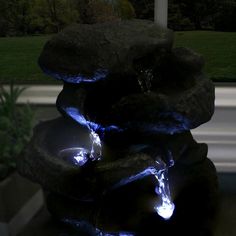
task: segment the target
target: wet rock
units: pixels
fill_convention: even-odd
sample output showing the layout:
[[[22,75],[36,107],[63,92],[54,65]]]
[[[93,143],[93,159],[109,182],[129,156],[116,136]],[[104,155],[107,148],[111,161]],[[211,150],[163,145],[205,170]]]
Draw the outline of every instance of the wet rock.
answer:
[[[152,236],[158,233],[170,236],[177,232],[182,235],[187,236],[194,229],[193,235],[201,235],[208,236],[213,235],[213,227],[218,207],[218,194],[217,175],[213,163],[205,157],[203,162],[187,167],[181,164],[177,165],[170,169],[169,177],[172,196],[175,203],[176,209],[172,218],[168,221],[164,221],[152,210],[158,199],[155,194],[155,182],[151,177],[147,177],[112,191],[105,195],[96,202],[84,202],[73,199],[68,199],[62,195],[51,192],[46,194],[46,200],[50,212],[58,219],[82,219],[93,224],[97,228],[106,232],[118,232],[122,231],[135,232],[135,235],[144,236],[148,235]]]
[[[162,30],[152,22],[143,20],[131,20],[90,25],[75,25],[66,29],[47,42],[39,59],[39,64],[44,72],[57,79],[63,80],[64,86],[57,99],[57,107],[63,117],[39,124],[35,129],[33,137],[17,164],[21,174],[42,185],[50,212],[58,219],[73,219],[85,221],[89,229],[97,227],[106,232],[133,231],[139,236],[160,234],[171,235],[176,234],[187,235],[198,227],[196,235],[211,235],[213,218],[217,203],[217,175],[213,164],[207,157],[208,148],[206,144],[197,144],[189,131],[210,120],[214,112],[215,91],[213,83],[203,73],[204,60],[201,56],[187,48],[172,48],[173,39],[171,30]],[[165,222],[153,209],[160,200],[161,185],[170,185],[171,196],[176,206],[173,217]],[[96,150],[95,158],[90,158],[95,138],[102,150]],[[156,177],[166,178],[168,172],[169,180],[157,181]],[[95,135],[91,140],[91,134]]]
[[[39,59],[39,64],[44,71],[49,74],[58,79],[62,79],[68,82],[76,83],[80,81],[92,81],[103,78],[110,73],[134,73],[133,65],[135,60],[148,55],[158,59],[162,53],[171,49],[173,40],[173,36],[172,31],[168,30],[160,29],[157,25],[150,21],[140,20],[130,20],[128,21],[112,22],[108,23],[88,25],[84,24],[74,25],[66,29],[48,41],[43,50]]]
[[[121,83],[116,87],[117,82],[106,80],[101,81],[94,84],[84,85],[79,85],[65,84],[64,88],[58,97],[57,102],[58,109],[64,116],[70,116],[61,108],[70,107],[74,107],[90,121],[94,122],[102,126],[116,126],[122,129],[139,130],[140,132],[169,133],[181,132],[195,128],[204,123],[210,120],[214,112],[214,106],[215,92],[213,82],[200,75],[192,86],[187,89],[181,89],[176,87],[174,91],[169,88],[161,88],[145,93],[138,92],[138,86],[132,78],[129,78],[128,81],[134,81],[127,85]]]
[[[198,72],[202,71],[203,68],[205,63],[203,56],[195,52],[192,49],[188,48],[181,47],[177,48],[174,48],[172,51],[171,59],[173,64],[174,65],[179,68],[179,71],[186,71],[193,72]]]
[[[106,152],[104,152],[102,157],[103,161],[89,161],[82,167],[79,166],[60,158],[59,152],[66,149],[76,147],[91,149],[89,136],[89,132],[85,128],[80,126],[76,123],[59,117],[58,119],[40,124],[35,128],[33,137],[29,145],[22,154],[22,158],[18,162],[17,166],[20,173],[34,181],[40,183],[44,188],[57,193],[79,199],[94,198],[111,189],[119,182],[132,176],[136,175],[150,167],[155,165],[155,160],[151,157],[144,153],[132,153],[126,152],[122,159],[109,162]]]

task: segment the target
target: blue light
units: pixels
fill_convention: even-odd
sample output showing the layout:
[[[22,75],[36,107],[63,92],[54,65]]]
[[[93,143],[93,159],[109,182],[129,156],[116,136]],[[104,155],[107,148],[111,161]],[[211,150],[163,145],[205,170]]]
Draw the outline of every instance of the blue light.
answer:
[[[78,111],[80,110],[74,107],[65,107],[67,108],[62,107],[63,110],[73,119],[78,123],[83,126],[84,126],[88,128],[90,128],[87,121],[83,115]]]
[[[101,136],[106,132],[112,131],[116,131],[119,132],[123,130],[118,127],[113,125],[105,127],[102,126],[92,121],[87,120],[81,113],[78,108],[74,107],[62,107],[62,108],[66,113],[69,116],[73,119],[78,123],[83,126],[86,127],[91,130],[95,132],[100,134]]]
[[[156,162],[156,167],[152,166],[137,174],[121,180],[121,181],[113,186],[112,189],[120,187],[132,182],[150,175],[154,175],[157,181],[157,185],[155,190],[156,194],[160,196],[161,200],[161,202],[157,204],[154,208],[155,210],[158,214],[159,215],[166,220],[170,219],[173,214],[175,207],[174,203],[172,202],[171,197],[169,186],[168,177],[168,169],[174,165],[174,160],[172,159],[169,161],[169,165],[167,165],[161,159],[157,159]],[[170,158],[172,158],[171,151],[170,153],[169,151]]]
[[[91,233],[88,235],[101,236],[135,236],[135,234],[130,232],[112,232],[110,233],[101,231],[101,230],[96,228],[92,225],[89,223],[85,221],[81,221],[73,219],[64,219],[61,221],[72,226],[76,227],[79,231],[84,232]]]
[[[161,118],[166,117],[170,117],[170,114],[175,117],[175,118],[179,123],[174,125],[162,124],[158,124],[144,123],[144,124],[137,122],[130,122],[123,125],[128,129],[133,129],[137,128],[140,132],[149,133],[159,133],[170,134],[172,135],[176,133],[180,133],[189,130],[191,127],[190,122],[187,118],[182,115],[175,112],[169,113],[171,112],[161,113]],[[99,133],[102,137],[105,132],[113,131],[111,130],[119,132],[124,131],[124,128],[120,128],[114,125],[103,127],[100,125],[92,121],[86,120],[86,119],[80,112],[78,108],[72,107],[62,107],[63,110],[72,118],[77,122],[82,125],[92,130],[97,133]]]
[[[75,75],[71,75],[61,74],[57,72],[54,72],[50,70],[43,67],[41,67],[44,73],[56,79],[65,81],[65,82],[77,84],[84,82],[88,83],[92,83],[102,79],[106,78],[108,74],[108,70],[104,69],[98,69],[98,70],[94,72],[93,76],[86,76],[81,74]]]

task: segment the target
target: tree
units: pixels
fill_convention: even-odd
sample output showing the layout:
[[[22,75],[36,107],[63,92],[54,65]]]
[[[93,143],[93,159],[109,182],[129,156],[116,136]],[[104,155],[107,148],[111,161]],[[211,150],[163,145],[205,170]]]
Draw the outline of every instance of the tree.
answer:
[[[22,34],[24,35],[28,33],[28,31],[30,23],[30,12],[31,6],[33,1],[23,0],[7,0],[9,1],[0,0],[0,10],[1,18],[0,16],[1,21],[6,25],[2,25],[2,27],[8,28],[5,34]],[[3,31],[1,31],[1,34],[3,34]]]
[[[126,19],[133,18],[135,15],[135,11],[131,3],[127,0],[82,0],[79,6],[80,10],[81,20],[84,23],[89,23],[89,24],[101,22],[112,21],[120,19]]]
[[[217,11],[214,16],[214,24],[215,30],[226,31],[236,31],[236,0],[222,0],[218,2],[218,7]]]
[[[36,31],[50,33],[54,33],[58,32],[67,25],[74,22],[79,22],[79,11],[77,6],[77,2],[74,0],[35,0],[35,2],[32,11],[32,22],[31,27],[33,31]]]
[[[177,4],[172,1],[174,0],[169,0],[168,20],[168,27],[174,30],[190,30],[194,29],[194,25],[189,18],[183,15],[182,11],[181,11],[184,6],[183,4]]]
[[[173,3],[176,4],[180,4],[181,6],[181,12],[183,16],[184,17],[188,18],[194,24],[195,28],[196,29],[201,30],[205,22],[209,22],[209,19],[213,16],[216,9],[217,4],[217,0],[173,0]]]
[[[156,0],[130,0],[130,1],[134,7],[137,18],[144,19],[154,20],[154,1]]]

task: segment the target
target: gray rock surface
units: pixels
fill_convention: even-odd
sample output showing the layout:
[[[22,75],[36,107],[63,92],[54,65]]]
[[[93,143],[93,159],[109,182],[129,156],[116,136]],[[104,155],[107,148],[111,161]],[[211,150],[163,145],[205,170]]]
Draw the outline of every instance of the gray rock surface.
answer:
[[[75,86],[71,84],[65,84],[64,88],[58,97],[57,102],[58,109],[64,116],[70,116],[61,107],[74,107],[89,120],[105,127],[113,125],[117,126],[123,129],[128,129],[142,132],[171,133],[181,132],[195,128],[204,123],[210,120],[214,112],[214,108],[215,92],[213,83],[202,75],[199,75],[192,86],[184,89],[179,86],[172,87],[170,86],[157,88],[145,93],[138,91],[138,87],[132,79],[127,79],[128,83],[123,85],[120,80],[107,79],[87,86]]]
[[[105,152],[101,161],[88,162],[85,166],[82,167],[71,164],[60,158],[59,153],[62,150],[66,148],[75,147],[91,148],[88,130],[67,119],[59,118],[58,119],[42,123],[35,128],[33,137],[27,148],[25,149],[21,159],[19,159],[17,164],[18,170],[21,174],[42,185],[47,190],[78,199],[95,198],[102,194],[105,191],[109,190],[120,181],[143,171],[151,166],[155,166],[155,162],[149,155],[136,153],[130,154],[128,151],[123,158],[119,160],[115,160],[111,162],[105,160],[110,159]],[[122,169],[124,171],[118,171]]]
[[[81,147],[89,149],[91,144],[90,142],[88,130],[78,125],[77,123],[65,118],[59,118],[54,120],[41,123],[35,128],[33,138],[17,163],[18,169],[21,174],[40,184],[47,190],[70,197],[81,199],[89,197],[94,199],[105,192],[108,192],[116,186],[119,187],[128,183],[137,180],[134,178],[127,182],[130,177],[138,175],[142,172],[151,167],[159,168],[156,164],[155,159],[158,155],[168,163],[168,158],[176,160],[179,160],[187,165],[202,161],[206,157],[207,151],[206,147],[196,143],[189,132],[181,134],[149,137],[149,139],[141,140],[136,139],[132,140],[127,144],[117,144],[121,146],[114,147],[104,142],[102,157],[100,161],[89,162],[84,166],[74,165],[60,158],[59,152],[66,148],[77,147]],[[187,155],[188,151],[193,149],[197,155],[190,155],[192,158]],[[183,141],[186,148],[183,148]],[[147,148],[138,148],[143,146]],[[171,151],[171,157],[168,156]],[[142,179],[145,175],[140,177]]]
[[[161,29],[152,22],[144,20],[130,20],[124,21],[90,25],[82,24],[69,27],[48,41],[43,50],[39,59],[39,64],[44,71],[57,78],[76,83],[78,81],[87,79],[92,81],[105,76],[107,73],[126,72],[133,72],[133,66],[134,62],[142,57],[150,55],[154,55],[158,58],[163,52],[171,49],[173,41],[173,31]]]

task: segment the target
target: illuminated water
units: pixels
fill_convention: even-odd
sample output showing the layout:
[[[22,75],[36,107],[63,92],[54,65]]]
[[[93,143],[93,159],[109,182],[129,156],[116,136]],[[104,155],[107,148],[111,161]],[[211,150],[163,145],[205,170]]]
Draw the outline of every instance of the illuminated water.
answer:
[[[100,159],[102,155],[102,146],[101,141],[99,136],[95,131],[100,127],[96,123],[88,121],[85,118],[79,111],[77,108],[73,107],[66,107],[68,108],[63,108],[66,113],[73,119],[78,123],[83,126],[89,129],[90,133],[89,138],[90,136],[91,145],[89,153],[88,150],[84,149],[84,151],[81,151],[77,153],[76,154],[74,157],[75,160],[79,160],[78,164],[79,163],[81,163],[85,164],[88,159],[87,157],[89,156],[89,157],[92,161],[96,160],[100,160]]]
[[[170,151],[168,154],[168,165],[160,159],[156,159],[156,167],[152,166],[141,172],[133,176],[129,176],[128,178],[123,179],[118,183],[113,186],[114,189],[120,186],[125,185],[138,179],[140,179],[150,174],[155,176],[157,181],[156,193],[160,196],[160,202],[154,208],[155,210],[162,218],[167,220],[170,219],[174,211],[175,207],[174,203],[172,202],[171,197],[168,178],[168,169],[175,164],[173,160]],[[96,160],[100,160],[102,153],[102,146],[101,141],[99,135],[94,131],[98,130],[99,126],[95,123],[86,120],[84,116],[80,113],[78,109],[73,107],[69,107],[64,109],[68,115],[80,124],[86,127],[90,130],[90,134],[91,146],[89,152],[87,149],[79,148],[78,152],[74,153],[73,157],[77,164],[81,166],[84,165],[90,158],[92,161]],[[146,86],[145,90],[149,91],[151,85],[151,81]]]
[[[157,159],[156,161],[158,168],[154,168],[154,172],[153,173],[157,181],[157,185],[155,190],[156,192],[160,197],[161,202],[157,204],[154,208],[158,214],[160,216],[164,219],[166,220],[170,219],[173,214],[175,207],[174,203],[172,202],[169,184],[168,175],[168,169],[174,165],[174,160],[173,160],[171,152],[169,150],[168,155],[168,164],[167,164],[163,161],[161,159]]]
[[[159,215],[166,220],[170,219],[173,214],[175,207],[174,203],[172,202],[171,197],[168,179],[168,168],[165,169],[156,173],[155,176],[158,182],[158,186],[156,188],[156,193],[160,196],[161,200],[161,202],[157,204],[154,208],[158,214]]]
[[[92,130],[90,128],[90,137],[91,143],[90,158],[93,160],[100,160],[100,159],[102,155],[102,146],[100,138],[98,134]]]
[[[74,147],[76,148],[67,148],[59,151],[58,156],[63,160],[70,164],[75,165],[82,166],[87,163],[87,162],[89,158],[89,150],[88,150],[84,148],[80,148]]]
[[[157,181],[157,183],[155,191],[158,196],[160,196],[160,201],[154,208],[158,215],[162,217],[162,218],[166,220],[170,219],[173,214],[175,207],[175,206],[171,199],[168,176],[168,169],[174,165],[174,162],[171,158],[168,165],[163,161],[161,159],[157,159],[156,162],[156,167],[152,166],[137,174],[121,180],[121,181],[114,185],[113,188],[117,188],[122,186],[127,185],[127,184],[150,175],[154,175]]]
[[[137,77],[138,81],[139,84],[142,92],[149,92],[151,91],[153,76],[153,71],[150,69],[146,69],[144,70],[140,70],[139,76]]]

